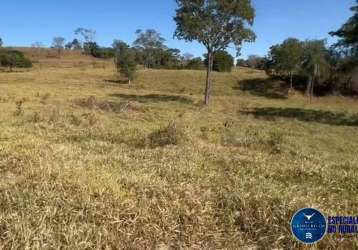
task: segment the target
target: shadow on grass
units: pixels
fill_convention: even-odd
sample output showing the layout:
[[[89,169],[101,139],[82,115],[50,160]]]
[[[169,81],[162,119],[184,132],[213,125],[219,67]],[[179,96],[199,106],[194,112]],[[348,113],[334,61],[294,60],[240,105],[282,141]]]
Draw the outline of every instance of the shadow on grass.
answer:
[[[233,88],[233,89],[240,90],[247,92],[246,91],[253,95],[265,97],[275,99],[286,99],[288,94],[288,89],[285,83],[277,79],[269,78],[265,79],[261,78],[253,78],[255,79],[250,79],[239,81],[238,82],[238,86]]]
[[[278,117],[281,118],[290,118],[295,119],[306,122],[314,122],[332,125],[343,126],[358,126],[358,114],[351,115],[344,113],[339,113],[328,111],[313,110],[309,109],[289,108],[278,108],[270,107],[268,108],[256,108],[252,110],[246,111],[240,111],[241,113],[254,115],[257,118],[263,118],[267,120],[273,120]]]
[[[121,94],[113,94],[109,95],[112,97],[116,97],[127,100],[132,101],[136,101],[141,103],[160,102],[178,102],[188,104],[192,104],[193,102],[194,101],[189,98],[184,96],[168,95],[153,94],[145,95],[139,95]]]
[[[128,80],[120,79],[121,80],[117,80],[105,79],[107,80],[103,80],[108,83],[123,84],[127,85],[129,84]]]

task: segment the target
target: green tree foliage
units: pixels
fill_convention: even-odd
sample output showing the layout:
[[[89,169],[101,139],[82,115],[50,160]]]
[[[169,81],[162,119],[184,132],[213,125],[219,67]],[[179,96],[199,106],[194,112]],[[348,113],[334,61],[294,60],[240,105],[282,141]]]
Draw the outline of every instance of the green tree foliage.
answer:
[[[198,70],[203,70],[205,67],[204,63],[200,57],[195,57],[197,58],[193,58],[185,62],[185,66],[183,66],[187,69]]]
[[[325,40],[309,40],[302,42],[294,38],[287,38],[282,44],[278,44],[271,47],[268,58],[270,59],[266,63],[266,71],[272,75],[281,77],[281,78],[290,82],[291,90],[294,86],[293,77],[295,74],[300,81],[306,79],[307,82],[306,87],[306,94],[311,97],[313,96],[314,92],[315,83],[321,83],[319,84],[327,83],[328,79],[333,76],[333,72],[330,71],[335,69],[329,65],[334,63],[333,56],[326,47]]]
[[[99,58],[106,59],[115,57],[115,51],[113,48],[101,47],[95,42],[85,42],[83,45],[83,50],[86,55],[90,55],[96,58]]]
[[[96,31],[90,29],[82,28],[77,28],[74,33],[75,33],[75,35],[80,37],[81,43],[90,42],[95,42],[96,38]]]
[[[32,62],[28,59],[26,58],[22,52],[14,50],[9,50],[1,49],[0,52],[0,66],[4,67],[8,67],[12,72],[13,68],[31,68],[32,66]]]
[[[329,33],[333,36],[335,36],[339,37],[339,40],[335,47],[339,47],[348,49],[348,55],[351,56],[358,56],[358,0],[357,0],[356,5],[351,8],[351,9],[354,13],[354,14],[339,30]]]
[[[115,63],[116,63],[117,70],[120,74],[125,76],[129,81],[130,85],[132,80],[133,81],[135,77],[136,68],[135,51],[131,48],[125,43],[117,40],[115,43],[116,55]]]
[[[69,42],[65,45],[65,48],[69,50],[82,50],[82,46],[81,42],[77,39],[73,39],[73,41]]]
[[[0,38],[0,47],[4,46],[3,45],[3,41],[1,37]]]
[[[213,62],[213,66],[212,70],[219,72],[231,72],[232,68],[234,65],[234,59],[230,54],[225,51],[220,51],[216,53],[215,52]],[[206,53],[205,56],[205,66],[208,67],[208,57]]]
[[[303,45],[298,39],[292,38],[287,38],[282,44],[276,45],[271,47],[269,55],[272,65],[275,67],[275,71],[281,72],[285,75],[289,77],[291,89],[293,89],[293,77],[294,73],[298,71],[302,60],[303,52]]]
[[[138,58],[140,58],[140,61],[143,61],[143,65],[148,68],[154,68],[157,63],[158,65],[157,57],[158,59],[158,53],[162,53],[166,46],[164,45],[165,39],[161,37],[160,33],[159,33],[153,29],[147,29],[146,31],[138,30],[136,32],[137,37],[133,44],[133,45],[138,51]]]
[[[358,0],[357,0],[355,5],[351,9],[354,13],[352,17],[338,30],[330,33],[330,35],[335,36],[339,38],[338,42],[333,46],[340,54],[340,60],[336,61],[335,69],[336,71],[334,75],[335,77],[339,76],[339,81],[336,82],[339,83],[339,87],[343,92],[352,91],[352,81],[358,82],[357,78],[358,62]]]
[[[239,51],[244,41],[252,41],[256,38],[254,34],[248,27],[252,25],[255,17],[255,11],[251,4],[251,0],[239,0],[235,1],[229,0],[176,0],[178,6],[174,20],[176,21],[177,27],[174,35],[179,39],[183,39],[187,41],[197,41],[201,43],[206,47],[208,56],[207,77],[205,95],[205,104],[208,105],[212,86],[212,80],[211,73],[213,65],[214,54],[219,51],[224,50],[232,43]]]
[[[248,65],[246,61],[247,60],[240,58],[242,59],[238,59],[236,63],[236,66],[241,67],[248,67]]]
[[[156,61],[159,68],[172,69],[176,69],[180,68],[181,63],[180,56],[180,50],[178,49],[163,49],[161,50],[159,49],[156,54],[157,61],[156,59]]]
[[[167,48],[164,43],[165,41],[158,32],[152,29],[149,29],[145,31],[137,30],[137,38],[133,44],[136,54],[136,62],[143,65],[147,68],[156,68],[173,69],[177,69],[182,68],[182,62],[180,52],[181,51],[177,49]]]
[[[328,52],[325,44],[325,40],[306,40],[303,45],[304,51],[302,61],[302,67],[303,71],[307,77],[306,94],[311,97],[313,96],[314,92],[314,84],[319,80],[323,81],[327,77],[329,70],[329,65],[327,61]]]

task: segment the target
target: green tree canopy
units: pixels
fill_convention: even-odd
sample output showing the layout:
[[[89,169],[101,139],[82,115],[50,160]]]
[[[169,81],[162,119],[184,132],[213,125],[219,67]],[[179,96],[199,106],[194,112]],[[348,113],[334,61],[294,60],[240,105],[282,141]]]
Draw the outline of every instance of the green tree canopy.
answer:
[[[239,53],[241,46],[244,41],[252,41],[256,38],[254,34],[248,27],[252,25],[255,17],[255,11],[251,4],[251,0],[239,0],[235,1],[229,0],[176,0],[178,6],[174,20],[176,21],[177,27],[174,35],[179,39],[183,39],[187,41],[197,41],[201,43],[206,47],[208,54],[208,60],[205,96],[205,104],[209,104],[209,98],[211,90],[211,73],[213,65],[213,56],[218,51],[224,50],[232,43]]]
[[[272,65],[275,69],[277,71],[283,72],[290,77],[291,90],[293,87],[293,73],[298,70],[300,66],[302,61],[303,51],[303,45],[298,39],[294,38],[287,38],[282,44],[276,45],[271,47],[269,55]]]
[[[230,54],[225,51],[217,51],[219,52],[215,53],[213,61],[213,70],[219,72],[231,72],[232,68],[234,65],[234,59]],[[208,66],[208,57],[206,53],[205,58],[205,65]]]
[[[356,56],[358,55],[358,0],[356,1],[356,5],[351,8],[351,9],[354,13],[354,15],[338,30],[330,33],[332,36],[336,36],[340,38],[340,39],[336,45],[336,47],[339,47],[348,48],[351,55]]]
[[[1,49],[0,52],[0,66],[7,67],[11,68],[10,69],[11,72],[12,70],[12,69],[16,67],[19,68],[31,68],[32,66],[32,62],[27,58],[26,58],[22,52],[14,50]]]
[[[304,42],[304,48],[303,59],[302,63],[303,69],[308,78],[306,94],[313,97],[314,83],[318,80],[327,77],[329,66],[327,59],[328,52],[326,46],[326,40],[308,40]]]
[[[136,69],[135,51],[131,48],[124,42],[117,40],[114,43],[114,44],[116,51],[116,61],[115,59],[117,70],[118,72],[128,78],[129,82],[130,85],[133,79],[134,80]]]
[[[146,31],[138,30],[136,32],[137,38],[134,42],[133,45],[142,55],[140,56],[143,58],[145,66],[148,67],[153,67],[156,63],[156,54],[167,48],[164,44],[165,40],[156,30],[152,29],[147,29]]]

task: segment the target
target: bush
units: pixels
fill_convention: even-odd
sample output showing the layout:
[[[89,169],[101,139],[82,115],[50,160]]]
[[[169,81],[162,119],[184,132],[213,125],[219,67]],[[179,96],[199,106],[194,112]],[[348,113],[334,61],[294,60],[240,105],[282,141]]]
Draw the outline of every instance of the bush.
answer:
[[[126,43],[122,42],[118,42],[117,45],[116,65],[117,69],[118,72],[128,78],[130,84],[133,79],[134,79],[136,70],[135,51],[126,44]]]
[[[174,122],[170,122],[168,126],[153,132],[148,136],[149,141],[150,145],[152,148],[159,147],[163,147],[169,145],[177,145],[184,141],[186,136],[185,135],[183,128]]]
[[[32,62],[28,59],[26,58],[22,52],[14,50],[0,50],[0,66],[5,67],[9,67],[11,71],[14,68],[31,68],[32,66]]]
[[[199,70],[203,70],[205,68],[204,65],[204,64],[201,58],[199,57],[195,58],[194,58],[188,61],[187,65],[185,67],[186,69]]]

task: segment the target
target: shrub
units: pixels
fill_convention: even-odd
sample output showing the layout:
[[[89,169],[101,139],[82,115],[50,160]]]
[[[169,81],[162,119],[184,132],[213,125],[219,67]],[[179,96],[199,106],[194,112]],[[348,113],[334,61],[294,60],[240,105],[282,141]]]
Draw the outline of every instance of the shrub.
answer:
[[[24,102],[23,100],[18,100],[20,101],[16,101],[16,111],[14,113],[15,116],[19,116],[23,114],[24,112],[23,108],[22,107],[22,106]]]
[[[174,122],[170,122],[169,125],[163,128],[153,132],[148,136],[150,146],[153,148],[158,147],[163,147],[169,145],[177,145],[181,143],[181,142],[185,140],[186,136],[184,131],[183,128]]]
[[[273,153],[280,153],[282,151],[283,137],[282,133],[281,133],[278,131],[275,130],[271,132],[269,136],[268,144],[272,150]]]
[[[31,68],[32,66],[32,62],[28,59],[26,58],[22,52],[14,50],[0,50],[0,66],[7,67],[11,68],[9,69],[11,70],[16,67],[17,68]]]
[[[124,75],[129,81],[129,85],[135,76],[136,68],[135,53],[133,49],[123,42],[118,42],[117,45],[116,64],[117,70],[119,73]]]

